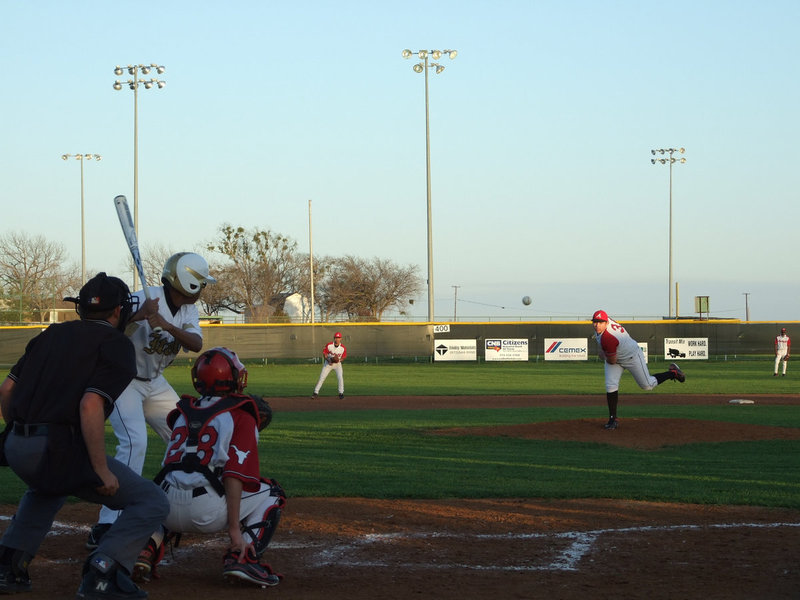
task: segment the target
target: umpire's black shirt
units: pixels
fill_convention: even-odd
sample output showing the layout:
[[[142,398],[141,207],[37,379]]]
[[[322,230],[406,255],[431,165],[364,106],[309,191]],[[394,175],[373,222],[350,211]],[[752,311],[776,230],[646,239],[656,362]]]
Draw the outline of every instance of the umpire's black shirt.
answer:
[[[61,423],[80,427],[80,402],[85,392],[94,392],[106,399],[105,414],[109,415],[117,398],[136,375],[134,346],[125,335],[107,322],[100,320],[77,320],[51,325],[29,342],[23,355],[9,373],[9,377],[16,383],[12,396],[10,412],[13,420],[23,424],[46,423]]]

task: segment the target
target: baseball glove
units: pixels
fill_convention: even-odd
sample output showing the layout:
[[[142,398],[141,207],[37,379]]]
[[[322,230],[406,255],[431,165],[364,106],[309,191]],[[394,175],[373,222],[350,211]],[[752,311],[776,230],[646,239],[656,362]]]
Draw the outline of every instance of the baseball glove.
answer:
[[[788,362],[789,358],[789,355],[785,355],[784,359],[783,360],[787,362]]]
[[[331,354],[329,357],[329,362],[332,364],[339,363],[340,361],[338,355]]]
[[[272,419],[272,411],[269,405],[261,396],[255,395],[250,395],[258,410],[259,418],[258,428],[260,432],[269,425]]]

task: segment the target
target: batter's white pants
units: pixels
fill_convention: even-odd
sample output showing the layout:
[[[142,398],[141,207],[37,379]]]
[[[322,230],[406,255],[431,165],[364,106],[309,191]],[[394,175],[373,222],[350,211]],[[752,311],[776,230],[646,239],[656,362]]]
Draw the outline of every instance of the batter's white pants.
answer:
[[[606,392],[613,392],[618,391],[621,377],[623,373],[626,369],[630,372],[639,387],[644,390],[653,390],[658,384],[658,380],[650,374],[641,348],[638,353],[632,357],[623,359],[614,364],[605,363],[605,376]]]
[[[786,355],[785,350],[782,354],[781,352],[776,353],[774,369],[774,373],[777,374],[779,370],[779,365],[782,361],[783,365],[782,373],[785,375],[787,370],[787,366],[788,362],[783,360]]]
[[[147,449],[147,424],[166,442],[170,439],[171,433],[166,420],[168,413],[176,407],[179,397],[162,374],[149,382],[134,380],[130,383],[117,400],[109,419],[118,441],[115,458],[141,476]],[[98,523],[114,523],[120,512],[102,506]]]
[[[343,395],[344,391],[343,374],[342,363],[329,363],[326,361],[323,365],[319,379],[314,389],[314,393],[318,394],[324,382],[331,370],[335,370],[338,384],[338,393]]]

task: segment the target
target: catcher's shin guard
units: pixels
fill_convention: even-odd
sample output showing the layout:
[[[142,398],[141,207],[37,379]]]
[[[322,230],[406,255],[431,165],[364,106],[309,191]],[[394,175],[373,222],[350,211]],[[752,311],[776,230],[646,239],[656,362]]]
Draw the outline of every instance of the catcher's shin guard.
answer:
[[[242,529],[251,539],[258,558],[262,556],[269,544],[279,523],[283,508],[286,503],[286,494],[278,482],[273,479],[261,479],[270,486],[270,496],[275,498],[275,502],[265,511],[262,521],[248,525],[242,521]]]
[[[267,548],[277,528],[282,513],[281,508],[282,504],[277,504],[270,507],[267,511],[263,521],[248,526],[243,524],[243,531],[247,533],[252,540],[257,557],[260,558]]]

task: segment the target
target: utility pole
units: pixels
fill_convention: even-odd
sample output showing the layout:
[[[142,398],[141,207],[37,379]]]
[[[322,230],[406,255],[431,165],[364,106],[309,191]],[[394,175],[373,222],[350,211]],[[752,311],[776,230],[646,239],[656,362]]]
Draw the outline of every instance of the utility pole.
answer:
[[[745,305],[746,313],[745,318],[746,322],[749,322],[750,320],[749,301],[749,297],[750,293],[742,293],[745,297]]]

